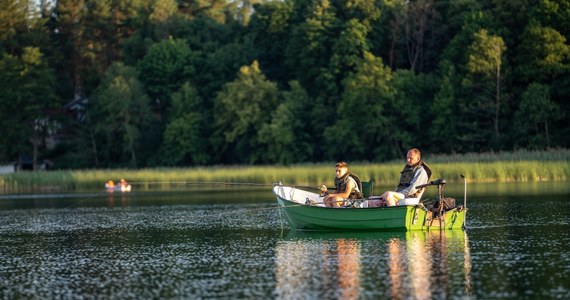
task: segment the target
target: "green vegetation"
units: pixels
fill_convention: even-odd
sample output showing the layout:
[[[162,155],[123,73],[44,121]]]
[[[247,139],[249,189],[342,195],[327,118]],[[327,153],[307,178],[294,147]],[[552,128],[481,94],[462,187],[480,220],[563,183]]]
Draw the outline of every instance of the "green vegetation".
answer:
[[[1,0],[0,5],[0,111],[0,163],[15,162],[22,155],[29,155],[34,161],[49,160],[55,169],[195,167],[221,165],[298,165],[336,161],[384,162],[402,158],[410,146],[419,148],[425,153],[509,152],[519,149],[539,150],[570,147],[568,119],[570,112],[570,0],[461,0],[380,0],[360,1],[338,0],[261,0],[251,1],[67,0],[49,1]]]
[[[212,186],[218,188],[233,184],[256,185],[268,185],[280,181],[287,184],[314,186],[322,184],[332,185],[334,174],[334,163],[304,164],[292,166],[267,166],[168,168],[145,169],[81,170],[38,172],[21,172],[0,176],[0,186],[7,190],[58,189],[62,190],[79,189],[102,189],[105,181],[126,178],[137,189],[149,189],[166,188],[183,185],[191,185]],[[445,178],[450,182],[461,181],[459,174],[465,175],[470,182],[548,181],[562,181],[570,179],[570,151],[559,150],[557,156],[542,152],[528,152],[456,155],[447,157],[434,156],[433,163],[427,158],[433,173],[432,178]],[[364,181],[374,179],[378,185],[392,185],[397,181],[404,162],[385,163],[351,163],[351,170],[361,176]],[[521,160],[524,156],[533,160]]]

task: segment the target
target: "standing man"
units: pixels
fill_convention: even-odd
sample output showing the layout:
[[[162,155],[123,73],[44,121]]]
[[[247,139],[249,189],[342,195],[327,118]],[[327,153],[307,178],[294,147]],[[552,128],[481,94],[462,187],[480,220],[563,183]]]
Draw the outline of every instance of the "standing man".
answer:
[[[360,199],[363,197],[361,191],[361,187],[360,179],[355,175],[349,173],[348,164],[343,161],[336,164],[335,193],[325,195],[323,201],[327,207],[338,207],[344,204],[345,199]]]
[[[394,191],[387,191],[380,196],[385,202],[387,206],[393,206],[398,205],[399,200],[407,198],[416,198],[424,189],[416,189],[417,186],[427,183],[431,175],[431,171],[427,165],[421,159],[421,154],[419,150],[414,147],[407,152],[407,163],[401,172],[400,180],[398,185]],[[381,205],[382,200],[371,200],[369,203],[369,207],[377,207]]]

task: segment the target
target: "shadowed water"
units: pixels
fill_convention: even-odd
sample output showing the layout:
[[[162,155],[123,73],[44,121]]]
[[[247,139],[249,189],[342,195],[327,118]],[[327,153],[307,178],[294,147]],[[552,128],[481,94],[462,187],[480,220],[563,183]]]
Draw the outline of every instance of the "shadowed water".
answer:
[[[239,189],[218,191],[134,192],[127,194],[92,193],[48,195],[0,195],[0,293],[3,299],[26,298],[111,298],[115,299],[166,298],[196,299],[201,298],[357,299],[506,298],[514,299],[570,298],[570,216],[569,189],[566,183],[549,183],[533,188],[522,184],[473,186],[469,195],[468,231],[386,233],[326,233],[290,231],[282,221],[272,194],[267,189],[247,190]],[[449,193],[462,202],[462,189],[449,186]]]

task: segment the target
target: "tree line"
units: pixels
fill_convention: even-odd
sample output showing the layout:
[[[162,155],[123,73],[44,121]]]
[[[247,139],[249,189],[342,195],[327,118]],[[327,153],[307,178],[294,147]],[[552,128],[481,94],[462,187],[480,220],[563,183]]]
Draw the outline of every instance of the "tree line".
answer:
[[[60,0],[54,1],[0,0],[0,161],[12,161],[22,154],[33,154],[34,160],[49,159],[59,168],[184,166],[224,164],[287,164],[336,160],[359,161],[383,161],[404,157],[408,147],[417,147],[427,153],[456,153],[568,147],[570,46],[567,41],[570,27],[570,0],[445,0],[316,0],[250,1],[208,0]]]

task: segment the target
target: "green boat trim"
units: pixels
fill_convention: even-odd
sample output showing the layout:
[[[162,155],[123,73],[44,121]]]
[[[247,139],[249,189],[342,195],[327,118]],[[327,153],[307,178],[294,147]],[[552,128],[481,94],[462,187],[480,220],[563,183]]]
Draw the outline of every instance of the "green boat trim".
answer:
[[[292,187],[279,184],[274,186],[273,191],[277,198],[278,203],[292,229],[301,230],[332,231],[395,231],[463,229],[467,210],[460,205],[441,213],[439,217],[422,204],[387,207],[361,208],[326,208],[322,203],[322,198],[318,194]]]

